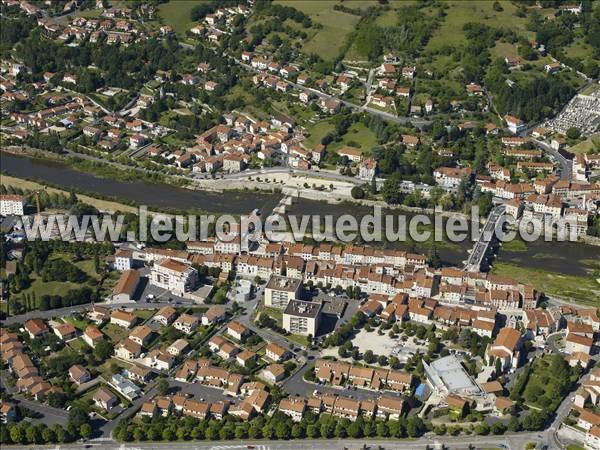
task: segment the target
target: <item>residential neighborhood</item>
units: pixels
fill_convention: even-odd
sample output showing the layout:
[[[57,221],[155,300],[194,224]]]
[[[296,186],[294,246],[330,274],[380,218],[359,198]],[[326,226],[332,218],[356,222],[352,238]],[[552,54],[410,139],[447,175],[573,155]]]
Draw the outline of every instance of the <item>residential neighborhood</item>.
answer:
[[[140,2],[109,0],[0,0],[0,445],[7,448],[234,449],[587,449],[600,449],[600,43],[600,1],[435,1],[167,0]]]

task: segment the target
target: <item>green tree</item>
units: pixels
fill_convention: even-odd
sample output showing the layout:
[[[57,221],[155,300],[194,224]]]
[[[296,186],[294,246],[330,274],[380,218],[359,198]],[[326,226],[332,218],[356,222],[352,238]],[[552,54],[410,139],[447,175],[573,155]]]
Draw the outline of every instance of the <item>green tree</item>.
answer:
[[[26,442],[25,436],[20,426],[14,425],[9,429],[10,438],[13,443],[19,444],[25,444]]]
[[[176,436],[176,434],[172,428],[168,427],[164,429],[163,428],[162,435],[163,440],[170,441],[171,441],[175,440]]]
[[[491,425],[491,432],[495,435],[499,435],[504,434],[505,430],[506,432],[506,427],[503,423],[498,421]]]
[[[479,435],[485,435],[489,434],[490,430],[490,427],[484,422],[477,424],[474,428],[474,432]]]
[[[42,432],[42,437],[44,442],[47,443],[55,443],[57,438],[55,433],[51,428],[45,427]]]
[[[518,419],[516,416],[512,416],[508,424],[508,430],[512,432],[519,432],[521,427]]]
[[[418,437],[422,433],[424,429],[424,425],[421,419],[417,415],[412,415],[407,419],[406,429],[409,437]]]
[[[133,437],[135,441],[145,441],[147,436],[145,429],[140,426],[137,426],[134,431],[133,433]]]
[[[42,440],[42,437],[37,426],[30,424],[26,429],[26,441],[32,444],[40,444]]]
[[[376,426],[376,432],[378,437],[389,437],[389,431],[386,423],[384,422],[378,422]]]
[[[578,128],[574,127],[571,127],[567,130],[566,135],[567,137],[574,140],[579,138],[581,134],[580,130]]]
[[[85,439],[89,439],[91,437],[92,433],[92,428],[90,424],[89,423],[85,423],[80,426],[80,428],[79,432],[81,437]]]
[[[96,344],[93,349],[92,352],[95,358],[100,361],[104,361],[112,355],[113,350],[113,346],[108,340],[102,340]]]
[[[320,436],[320,431],[318,427],[314,424],[308,424],[306,429],[306,433],[308,437],[312,439],[316,438]]]
[[[276,425],[275,430],[275,434],[278,439],[286,439],[286,440],[290,438],[291,432],[289,425],[285,422],[281,421]]]
[[[364,189],[360,186],[354,186],[351,190],[351,194],[352,198],[357,199],[363,199],[365,195]]]
[[[395,174],[390,177],[386,178],[382,187],[381,192],[384,201],[390,204],[398,204],[402,202],[401,185],[400,175]]]
[[[167,395],[167,394],[169,390],[169,383],[167,379],[165,378],[160,378],[157,382],[156,384],[156,388],[159,395],[163,396]]]
[[[348,434],[348,436],[354,439],[363,437],[363,429],[361,425],[358,421],[358,420],[352,423],[351,423],[347,430]]]

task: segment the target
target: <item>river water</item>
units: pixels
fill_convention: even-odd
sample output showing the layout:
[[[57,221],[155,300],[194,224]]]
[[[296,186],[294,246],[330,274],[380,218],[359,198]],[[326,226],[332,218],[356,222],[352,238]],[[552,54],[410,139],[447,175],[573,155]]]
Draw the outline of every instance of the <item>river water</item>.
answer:
[[[219,214],[226,213],[237,215],[250,213],[253,209],[258,209],[265,213],[269,213],[281,198],[281,194],[274,194],[250,192],[225,192],[195,191],[140,181],[118,181],[75,170],[62,163],[16,156],[0,151],[0,169],[10,175],[42,181],[67,189],[72,189],[91,194],[100,194],[116,200],[125,200],[157,208],[181,210],[196,208],[200,210]],[[527,251],[500,251],[498,261],[508,262],[525,267],[532,267],[572,275],[586,275],[588,268],[584,262],[598,259],[600,248],[580,243],[548,243],[538,241],[527,245]],[[324,215],[329,214],[336,218],[344,214],[351,214],[359,219],[365,215],[374,213],[371,208],[350,203],[332,204],[312,200],[298,199],[289,210],[289,214],[302,215]],[[437,244],[437,250],[444,264],[460,266],[467,257],[467,252],[472,246],[472,242],[468,240],[462,243],[454,243],[444,242]],[[428,254],[430,243],[400,242],[387,242],[381,246]],[[413,214],[394,210],[384,210],[384,213],[394,215],[405,214],[408,222]]]
[[[142,181],[120,181],[99,177],[89,173],[73,169],[62,163],[16,156],[0,151],[0,169],[9,175],[43,181],[65,189],[75,189],[83,193],[98,194],[109,197],[117,201],[130,201],[153,208],[185,210],[195,208],[199,210],[219,214],[228,213],[236,215],[247,214],[257,208],[263,211],[269,211],[279,202],[281,194],[274,194],[250,192],[230,192],[224,193],[208,191],[195,191],[171,186],[149,183]]]

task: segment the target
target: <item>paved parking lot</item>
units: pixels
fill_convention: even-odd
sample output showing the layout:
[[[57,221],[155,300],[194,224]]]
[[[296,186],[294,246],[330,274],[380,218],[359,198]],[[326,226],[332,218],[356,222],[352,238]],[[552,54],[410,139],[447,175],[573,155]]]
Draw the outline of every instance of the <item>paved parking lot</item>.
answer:
[[[208,402],[229,401],[233,400],[236,398],[226,396],[222,389],[214,388],[203,385],[199,383],[190,383],[177,381],[171,379],[169,383],[170,387],[170,394],[185,393],[197,400],[203,399]]]

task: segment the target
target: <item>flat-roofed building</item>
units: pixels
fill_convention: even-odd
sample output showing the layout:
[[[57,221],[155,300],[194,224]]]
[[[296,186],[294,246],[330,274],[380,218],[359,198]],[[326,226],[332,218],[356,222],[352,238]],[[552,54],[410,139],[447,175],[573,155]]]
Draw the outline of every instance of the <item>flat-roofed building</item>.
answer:
[[[290,333],[299,334],[306,336],[309,335],[316,336],[319,327],[322,305],[320,302],[314,302],[298,300],[290,300],[283,314],[283,328]]]
[[[434,361],[430,364],[423,362],[428,384],[436,392],[447,395],[449,394],[476,395],[480,394],[481,390],[468,374],[457,357],[452,354]]]
[[[292,300],[298,299],[301,286],[301,280],[294,278],[290,278],[276,275],[272,275],[265,288],[264,299],[266,307],[274,307],[283,309],[287,307],[288,303]]]

